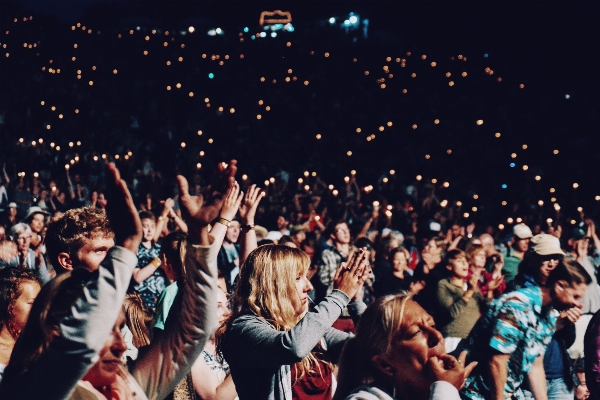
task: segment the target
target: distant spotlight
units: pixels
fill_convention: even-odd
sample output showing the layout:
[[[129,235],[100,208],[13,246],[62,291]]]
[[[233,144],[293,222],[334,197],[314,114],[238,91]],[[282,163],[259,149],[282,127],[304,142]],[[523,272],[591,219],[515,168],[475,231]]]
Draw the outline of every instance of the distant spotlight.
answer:
[[[214,74],[212,72],[208,74],[209,79],[213,79],[214,78]]]
[[[486,58],[490,57],[489,56],[489,54],[488,53],[484,53],[483,57]]]
[[[570,99],[570,95],[568,94],[566,94],[565,97],[565,99]]]
[[[507,184],[502,184],[501,188],[502,186],[502,189],[506,189],[507,188]]]
[[[332,17],[329,19],[329,23],[331,24],[334,24],[336,20],[334,17]]]
[[[277,33],[276,32],[272,32],[271,35],[271,37],[275,38],[276,36],[277,38]]]
[[[248,27],[244,27],[243,31],[246,33],[250,32],[249,31],[249,28]]]
[[[352,15],[349,19],[350,23],[355,24],[358,22],[358,18],[356,16]]]
[[[192,33],[196,30],[195,29],[193,26],[190,26],[188,29],[189,32]]]
[[[215,32],[217,32],[215,33],[219,35],[223,34],[223,32],[221,28],[216,28]]]

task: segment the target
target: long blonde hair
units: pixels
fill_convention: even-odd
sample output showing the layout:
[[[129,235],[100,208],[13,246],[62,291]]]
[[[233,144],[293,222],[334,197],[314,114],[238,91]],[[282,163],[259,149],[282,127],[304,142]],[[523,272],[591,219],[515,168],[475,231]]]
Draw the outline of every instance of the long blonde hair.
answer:
[[[310,266],[310,257],[301,250],[282,245],[265,245],[257,248],[249,255],[241,268],[239,279],[233,294],[232,314],[226,326],[242,315],[252,314],[267,321],[277,330],[288,331],[295,327],[304,315],[298,315],[295,310],[291,299],[298,296],[295,284],[298,277],[304,275]],[[312,352],[301,361],[295,364],[297,379],[301,379],[306,373],[321,372],[318,361],[314,354]]]
[[[338,384],[335,395],[334,400],[345,399],[353,389],[359,386],[369,384],[376,380],[385,378],[374,366],[372,360],[374,356],[388,353],[391,348],[392,341],[402,330],[406,304],[411,298],[407,292],[380,297],[365,310],[358,323],[355,337],[346,342],[340,358],[338,380]]]

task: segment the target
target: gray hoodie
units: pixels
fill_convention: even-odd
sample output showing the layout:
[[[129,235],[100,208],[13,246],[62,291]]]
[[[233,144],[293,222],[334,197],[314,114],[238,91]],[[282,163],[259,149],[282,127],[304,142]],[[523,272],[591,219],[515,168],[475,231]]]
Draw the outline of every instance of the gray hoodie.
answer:
[[[228,361],[240,400],[292,400],[292,395],[290,366],[300,361],[310,353],[320,340],[324,339],[327,351],[339,355],[344,343],[353,335],[332,328],[333,323],[338,319],[343,309],[347,306],[352,314],[360,316],[366,307],[363,302],[354,302],[348,305],[350,299],[341,291],[335,290],[311,311],[290,331],[278,331],[267,321],[254,315],[244,315],[236,318],[226,333],[223,350],[224,358]]]

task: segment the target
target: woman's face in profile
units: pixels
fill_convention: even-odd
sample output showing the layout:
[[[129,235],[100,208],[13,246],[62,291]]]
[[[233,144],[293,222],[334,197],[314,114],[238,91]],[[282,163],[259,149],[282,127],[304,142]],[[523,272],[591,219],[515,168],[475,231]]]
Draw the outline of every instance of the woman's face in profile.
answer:
[[[100,352],[98,360],[87,373],[82,380],[88,381],[97,389],[104,386],[108,386],[115,382],[122,363],[121,358],[127,348],[120,331],[125,324],[125,315],[122,309],[110,334],[109,338],[105,341],[104,346]]]
[[[428,389],[432,382],[430,378],[426,377],[424,369],[427,362],[430,358],[445,353],[443,335],[436,329],[434,320],[422,307],[412,300],[408,300],[405,307],[403,322],[401,331],[396,333],[392,339],[390,351],[384,357],[388,366],[387,370],[379,368],[384,373],[392,378],[397,387],[408,387],[421,390]]]
[[[32,281],[25,281],[20,284],[21,293],[12,306],[10,313],[14,323],[14,329],[19,332],[24,328],[30,313],[34,301],[41,289],[40,285],[36,282]]]

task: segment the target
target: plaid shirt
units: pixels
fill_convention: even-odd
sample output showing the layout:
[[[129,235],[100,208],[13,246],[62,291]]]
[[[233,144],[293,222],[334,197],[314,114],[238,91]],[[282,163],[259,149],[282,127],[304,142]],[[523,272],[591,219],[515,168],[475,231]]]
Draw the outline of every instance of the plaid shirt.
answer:
[[[334,247],[322,251],[321,258],[318,263],[319,267],[319,271],[318,272],[320,281],[323,285],[327,287],[326,295],[329,295],[333,290],[333,278],[335,274],[341,263],[346,261],[348,257],[345,257]],[[349,250],[352,251],[352,248]]]

